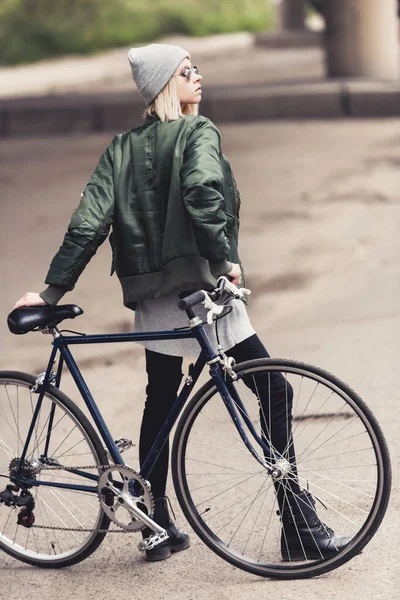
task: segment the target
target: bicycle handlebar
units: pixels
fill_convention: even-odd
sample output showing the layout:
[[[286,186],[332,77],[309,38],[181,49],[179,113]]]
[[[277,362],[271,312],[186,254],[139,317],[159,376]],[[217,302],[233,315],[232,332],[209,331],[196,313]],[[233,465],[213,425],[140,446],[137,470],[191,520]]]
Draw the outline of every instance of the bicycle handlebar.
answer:
[[[207,295],[213,301],[218,300],[226,286],[227,281],[225,277],[221,277],[218,282],[218,286],[214,290],[205,292],[204,290],[199,290],[190,295],[185,298],[180,300],[178,304],[178,308],[183,311],[189,310],[189,309],[205,300]]]
[[[205,292],[202,290],[198,290],[200,291],[197,291],[185,298],[180,300],[178,304],[178,308],[183,311],[185,311],[191,308],[197,304],[205,300]]]

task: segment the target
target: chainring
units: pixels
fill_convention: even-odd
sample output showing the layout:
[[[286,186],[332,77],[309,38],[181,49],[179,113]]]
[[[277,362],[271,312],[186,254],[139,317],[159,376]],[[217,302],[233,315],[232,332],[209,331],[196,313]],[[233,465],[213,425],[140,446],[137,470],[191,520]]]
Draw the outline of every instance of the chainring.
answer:
[[[129,467],[125,466],[114,466],[116,465],[104,469],[99,479],[98,493],[100,502],[103,510],[106,514],[115,524],[124,529],[131,531],[138,531],[144,529],[145,525],[140,521],[131,515],[124,505],[119,503],[119,499],[123,493],[128,493],[131,499],[141,511],[143,511],[147,516],[152,517],[154,512],[154,499],[150,489],[150,484],[135,471]],[[134,488],[139,490],[138,494],[134,496]]]

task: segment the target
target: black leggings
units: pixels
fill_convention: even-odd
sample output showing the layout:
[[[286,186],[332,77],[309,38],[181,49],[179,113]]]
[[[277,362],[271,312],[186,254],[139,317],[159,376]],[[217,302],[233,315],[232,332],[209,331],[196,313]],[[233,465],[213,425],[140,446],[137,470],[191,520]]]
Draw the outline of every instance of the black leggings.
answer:
[[[147,396],[140,433],[139,456],[141,467],[150,450],[175,401],[182,377],[182,358],[158,353],[146,349],[146,370],[148,375]],[[249,379],[244,381],[247,386],[260,397],[263,410],[261,415],[262,429],[266,432],[271,432],[270,438],[273,445],[282,454],[285,450],[291,462],[295,462],[294,450],[291,441],[291,428],[292,388],[285,378],[278,372],[272,372],[270,376],[264,375]],[[154,498],[165,496],[169,457],[169,443],[167,440],[149,476]],[[253,335],[229,350],[227,354],[234,357],[237,363],[253,359],[270,357],[257,335]]]

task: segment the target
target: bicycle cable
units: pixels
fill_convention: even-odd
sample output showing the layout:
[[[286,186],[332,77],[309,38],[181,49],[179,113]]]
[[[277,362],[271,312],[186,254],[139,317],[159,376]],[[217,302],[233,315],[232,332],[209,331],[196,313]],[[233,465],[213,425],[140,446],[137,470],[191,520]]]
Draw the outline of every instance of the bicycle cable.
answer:
[[[218,331],[218,320],[223,318],[227,316],[228,314],[232,312],[233,308],[232,306],[227,306],[227,304],[224,304],[224,305],[228,310],[224,313],[220,315],[217,315],[215,319],[215,328],[217,343],[218,346],[220,346],[220,341]]]
[[[84,333],[75,331],[66,329],[62,329],[64,330],[60,330],[60,333],[66,333],[64,332],[70,333],[81,336],[85,336],[88,334]]]

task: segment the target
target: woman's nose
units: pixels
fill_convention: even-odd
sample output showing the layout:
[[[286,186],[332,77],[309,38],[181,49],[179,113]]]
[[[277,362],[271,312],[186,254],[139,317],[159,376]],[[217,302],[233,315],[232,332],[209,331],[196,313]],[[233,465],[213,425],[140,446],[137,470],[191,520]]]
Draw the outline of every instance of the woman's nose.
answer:
[[[197,82],[202,80],[203,78],[203,76],[198,73],[199,74],[195,74],[194,81]]]

